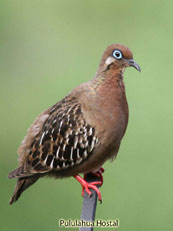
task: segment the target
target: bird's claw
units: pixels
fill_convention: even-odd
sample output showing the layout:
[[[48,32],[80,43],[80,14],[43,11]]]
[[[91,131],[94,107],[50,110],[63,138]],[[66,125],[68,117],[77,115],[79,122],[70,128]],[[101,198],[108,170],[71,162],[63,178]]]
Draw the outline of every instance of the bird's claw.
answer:
[[[92,189],[97,193],[98,198],[100,202],[101,203],[102,203],[102,199],[101,194],[97,186],[97,185],[101,186],[103,183],[103,178],[102,174],[104,171],[103,167],[102,169],[101,167],[99,170],[95,172],[91,172],[91,174],[99,178],[99,180],[97,181],[91,182],[87,182],[86,179],[87,174],[84,174],[84,180],[81,176],[77,175],[73,177],[81,184],[82,188],[82,196],[84,196],[85,190],[88,195],[88,197],[91,197],[92,196],[92,192],[89,190]]]
[[[92,189],[97,193],[99,201],[103,201],[102,200],[101,194],[97,186],[95,185],[100,185],[101,187],[102,183],[101,181],[97,181],[89,183],[85,181],[85,184],[82,184],[82,196],[84,196],[84,192],[86,191],[88,195],[88,197],[91,197],[92,196],[92,192],[88,189]]]

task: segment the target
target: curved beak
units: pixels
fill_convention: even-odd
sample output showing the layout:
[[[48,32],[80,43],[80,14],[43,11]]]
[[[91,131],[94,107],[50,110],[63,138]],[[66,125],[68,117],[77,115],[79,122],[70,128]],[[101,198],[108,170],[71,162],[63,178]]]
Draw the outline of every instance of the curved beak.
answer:
[[[128,60],[127,61],[129,65],[130,66],[134,67],[136,69],[140,72],[141,72],[141,70],[138,64],[132,59]]]

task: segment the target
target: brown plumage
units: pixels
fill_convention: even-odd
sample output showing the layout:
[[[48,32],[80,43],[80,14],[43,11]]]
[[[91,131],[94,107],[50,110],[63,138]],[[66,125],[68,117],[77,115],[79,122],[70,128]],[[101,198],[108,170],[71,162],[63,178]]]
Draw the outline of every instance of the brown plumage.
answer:
[[[100,168],[106,160],[114,157],[117,155],[121,141],[126,129],[128,121],[128,106],[125,93],[125,89],[123,79],[123,74],[125,67],[132,66],[140,71],[139,67],[133,60],[132,52],[125,46],[118,44],[112,44],[105,51],[102,58],[97,72],[95,76],[92,80],[77,87],[68,95],[62,100],[39,115],[28,131],[18,150],[19,156],[19,167],[15,170],[9,173],[9,178],[18,178],[14,194],[9,203],[11,204],[16,201],[24,190],[34,183],[41,177],[47,175],[59,178],[74,176],[80,173],[86,173],[94,171]]]

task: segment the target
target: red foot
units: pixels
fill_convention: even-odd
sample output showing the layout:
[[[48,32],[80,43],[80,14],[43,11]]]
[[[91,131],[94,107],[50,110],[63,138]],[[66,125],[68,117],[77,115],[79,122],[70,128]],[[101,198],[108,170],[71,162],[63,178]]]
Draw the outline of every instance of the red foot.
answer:
[[[92,188],[91,189],[95,190],[98,196],[99,201],[102,202],[102,199],[101,194],[99,190],[96,185],[102,185],[102,182],[100,181],[93,182],[89,183],[80,176],[78,175],[73,177],[81,184],[82,188],[82,196],[84,196],[84,191],[85,189],[88,194],[90,198],[91,194],[92,196],[92,192],[88,189]]]
[[[95,185],[100,185],[100,187],[103,183],[103,177],[102,172],[103,174],[104,170],[102,167],[97,171],[95,172],[91,172],[91,174],[99,178],[99,181],[97,181],[89,183],[86,180],[86,178],[87,174],[84,174],[84,179],[80,176],[78,175],[73,177],[81,184],[82,188],[82,196],[84,196],[84,191],[85,189],[89,196],[93,195],[89,189],[91,188],[95,190],[98,196],[99,201],[102,202],[101,194],[97,186]]]

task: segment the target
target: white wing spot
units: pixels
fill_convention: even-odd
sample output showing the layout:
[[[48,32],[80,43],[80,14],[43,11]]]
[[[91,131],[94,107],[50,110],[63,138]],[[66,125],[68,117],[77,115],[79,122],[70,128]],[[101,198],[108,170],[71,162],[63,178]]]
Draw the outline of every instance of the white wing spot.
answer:
[[[70,115],[68,115],[67,118],[67,123],[69,123],[70,117]]]
[[[79,150],[78,148],[77,151],[77,159],[80,159]]]
[[[51,162],[50,166],[51,170],[53,168],[54,156]]]
[[[88,146],[88,141],[86,141],[85,145],[84,143],[84,148],[87,148]]]
[[[78,138],[79,137],[75,136],[74,143],[74,148],[75,150],[78,142]]]
[[[59,169],[60,169],[60,166],[58,164],[56,168]]]
[[[46,164],[48,158],[48,155],[47,155],[45,160],[43,161],[43,165],[47,165]]]
[[[56,153],[56,158],[58,159],[59,158],[58,154],[59,155],[60,146],[59,145]]]
[[[92,134],[92,126],[89,131],[89,134],[87,135],[91,136]]]
[[[63,122],[63,119],[60,123],[59,132],[60,133]]]
[[[93,137],[92,142],[90,148],[90,153],[93,149],[95,144],[95,139],[97,138]]]
[[[83,158],[79,159],[76,161],[76,165],[77,164],[81,163],[82,159]]]
[[[81,142],[80,146],[83,150],[85,147],[86,146],[82,143]]]
[[[80,145],[81,144],[83,140],[82,137],[83,136],[80,136],[79,141]]]
[[[66,168],[65,162],[63,162],[62,168]]]
[[[56,122],[56,118],[53,122],[54,125]]]
[[[71,148],[70,161],[73,161],[73,147],[71,147]]]
[[[44,131],[43,133],[40,140],[40,146],[42,143],[42,141],[44,137],[45,133]]]
[[[52,130],[52,135],[54,131],[54,127]]]
[[[84,158],[88,157],[87,156],[87,150],[85,150],[84,153]]]
[[[63,151],[65,151],[66,145],[65,143],[63,146]]]
[[[69,114],[72,108],[73,107],[70,107],[66,114]]]

